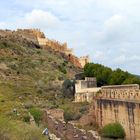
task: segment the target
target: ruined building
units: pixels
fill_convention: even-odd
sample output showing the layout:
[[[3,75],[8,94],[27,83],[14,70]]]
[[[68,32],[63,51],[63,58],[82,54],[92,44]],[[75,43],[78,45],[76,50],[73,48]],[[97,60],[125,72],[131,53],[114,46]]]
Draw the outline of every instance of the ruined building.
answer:
[[[87,101],[88,102],[92,102],[93,100],[93,96],[94,98],[96,94],[100,89],[101,88],[97,88],[97,85],[96,78],[92,77],[86,77],[85,80],[76,80],[75,89],[75,102],[83,102]]]

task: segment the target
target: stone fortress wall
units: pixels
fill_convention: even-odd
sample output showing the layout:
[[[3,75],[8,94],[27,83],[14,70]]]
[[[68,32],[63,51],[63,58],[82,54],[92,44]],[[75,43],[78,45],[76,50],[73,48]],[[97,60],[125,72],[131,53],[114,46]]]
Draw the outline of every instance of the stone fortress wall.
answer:
[[[10,30],[0,30],[0,35],[1,37],[5,37],[5,38],[9,36],[14,37],[18,39],[18,37],[21,37],[29,41],[31,41],[39,45],[37,39],[37,34],[39,36],[40,33],[40,37],[42,33],[38,31],[40,30],[28,29],[18,29],[14,31]]]
[[[121,85],[103,86],[99,88],[96,87],[96,78],[85,78],[85,80],[77,80],[75,86],[76,91],[75,96],[75,102],[86,102],[84,101],[92,102],[93,104],[94,111],[95,117],[97,124],[101,127],[105,126],[107,124],[114,122],[118,122],[124,127],[126,134],[126,139],[129,140],[139,140],[140,138],[140,92],[139,85],[135,84],[125,85]],[[91,84],[88,84],[90,80]]]
[[[83,56],[79,58],[79,62],[80,62],[82,67],[86,66],[84,65],[90,62],[90,60],[89,56]]]
[[[66,41],[65,43],[58,42],[60,41],[52,40],[50,39],[45,37],[44,33],[40,32],[40,30],[38,29],[33,29],[31,32],[36,36],[38,41],[39,45],[43,47],[43,49],[50,48],[54,50],[55,51],[65,54],[68,58],[68,60],[72,62],[74,65],[79,67],[82,68],[86,65],[85,64],[89,62],[89,58],[88,56],[84,56],[79,58],[74,55],[73,53],[73,49],[68,48]]]
[[[95,108],[96,120],[100,127],[102,127],[109,123],[115,122],[119,122],[124,127],[126,134],[126,139],[129,140],[139,140],[140,138],[140,94],[139,85],[135,84],[133,85],[122,85],[108,86],[104,86],[101,88],[101,92],[100,92],[95,100]]]

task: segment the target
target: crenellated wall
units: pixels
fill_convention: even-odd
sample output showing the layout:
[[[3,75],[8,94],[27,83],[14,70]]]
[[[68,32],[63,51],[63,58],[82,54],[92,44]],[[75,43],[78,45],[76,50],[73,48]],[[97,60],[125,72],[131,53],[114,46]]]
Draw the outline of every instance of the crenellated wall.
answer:
[[[107,124],[110,123],[115,122],[119,122],[124,127],[126,134],[126,139],[129,140],[139,140],[140,138],[140,94],[139,85],[134,85],[129,85],[111,86],[106,86],[102,87],[101,92],[100,92],[95,100],[95,111],[97,123],[98,123],[100,127],[102,127]]]
[[[83,68],[87,62],[88,64],[89,62],[89,58],[88,56],[82,57],[79,58],[74,55],[73,53],[73,49],[68,48],[66,41],[65,43],[58,42],[60,41],[53,40],[46,38],[44,34],[41,34],[43,33],[39,31],[41,30],[38,30],[33,32],[35,33],[33,34],[37,35],[37,39],[39,44],[40,45],[44,48],[42,49],[50,48],[54,50],[55,51],[63,53],[66,55],[68,60],[76,66],[80,68]],[[39,32],[41,33],[38,33]]]
[[[83,67],[88,63],[90,62],[89,56],[83,56],[79,58],[79,62],[80,62],[82,67]]]

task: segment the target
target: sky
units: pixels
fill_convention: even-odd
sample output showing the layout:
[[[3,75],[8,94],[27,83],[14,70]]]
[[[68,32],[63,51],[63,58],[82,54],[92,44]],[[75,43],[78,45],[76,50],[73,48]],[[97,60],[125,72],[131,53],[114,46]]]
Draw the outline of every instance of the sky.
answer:
[[[38,28],[42,30],[48,38],[57,40],[63,42],[68,42],[68,47],[74,49],[74,53],[78,56],[89,55],[91,61],[95,63],[99,63],[110,67],[114,69],[119,68],[132,73],[140,75],[140,0],[7,0],[3,1],[1,0],[0,5],[0,29],[10,29],[14,30],[18,28]]]

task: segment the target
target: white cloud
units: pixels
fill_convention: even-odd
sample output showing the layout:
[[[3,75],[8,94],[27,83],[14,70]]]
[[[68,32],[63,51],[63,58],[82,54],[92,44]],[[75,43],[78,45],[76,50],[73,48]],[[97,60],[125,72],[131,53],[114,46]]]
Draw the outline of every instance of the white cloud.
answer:
[[[126,18],[121,15],[113,15],[112,17],[105,21],[105,27],[110,30],[111,29],[116,29],[117,28],[118,29],[119,28],[124,24],[125,20],[124,18]]]
[[[5,22],[0,22],[0,29],[5,29],[7,25]]]
[[[33,9],[30,13],[26,13],[23,18],[19,19],[18,20],[18,26],[22,25],[24,28],[24,26],[26,27],[41,28],[43,30],[49,28],[53,28],[58,27],[56,26],[60,24],[60,20],[54,15],[50,12],[45,11],[41,10],[34,9],[34,11]]]
[[[46,22],[48,26],[52,26],[53,25],[54,26],[55,24],[55,27],[57,22],[58,24],[59,20],[59,19],[51,13],[45,11],[39,10],[34,10],[30,13],[27,13],[25,16],[25,21],[26,19],[28,23],[31,24],[39,24],[43,22],[43,24],[46,24]]]
[[[118,57],[113,60],[115,62],[113,63],[122,64],[126,61],[126,56],[124,55],[122,55]]]
[[[130,57],[129,56],[129,60],[135,62],[136,61],[140,61],[140,56],[135,55]]]
[[[97,62],[105,60],[107,56],[105,52],[100,51],[96,51],[93,53],[94,61],[99,61]]]

